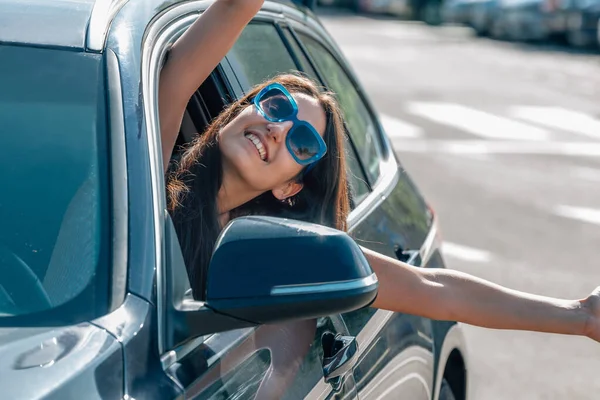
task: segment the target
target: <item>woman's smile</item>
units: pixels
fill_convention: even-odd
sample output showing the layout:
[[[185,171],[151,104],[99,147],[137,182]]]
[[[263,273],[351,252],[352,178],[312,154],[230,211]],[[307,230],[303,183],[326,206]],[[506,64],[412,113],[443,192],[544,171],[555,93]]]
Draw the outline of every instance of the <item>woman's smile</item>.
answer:
[[[261,160],[268,163],[269,156],[268,147],[263,137],[258,132],[254,132],[246,131],[244,135],[245,138],[248,139],[257,152]]]

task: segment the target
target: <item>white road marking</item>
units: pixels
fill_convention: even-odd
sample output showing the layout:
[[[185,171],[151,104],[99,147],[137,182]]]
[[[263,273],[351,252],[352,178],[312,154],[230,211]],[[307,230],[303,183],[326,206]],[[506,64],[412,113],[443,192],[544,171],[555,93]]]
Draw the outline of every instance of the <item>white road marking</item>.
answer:
[[[392,139],[397,138],[415,138],[423,136],[423,130],[419,127],[394,117],[384,114],[380,114],[380,121],[387,135]]]
[[[492,257],[491,253],[486,251],[465,246],[449,242],[443,242],[442,247],[442,253],[446,256],[455,258],[460,259],[466,261],[484,263],[491,261]]]
[[[393,139],[394,149],[400,152],[427,153],[470,154],[509,154],[532,155],[555,155],[578,156],[591,156],[596,157],[600,156],[600,142],[533,142],[509,141],[465,140],[409,140]]]
[[[414,102],[408,104],[408,111],[421,117],[426,118],[439,123],[455,127],[469,133],[489,139],[504,139],[541,141],[549,139],[549,132],[543,129],[510,119],[502,117],[457,104],[449,103],[441,103]]]
[[[418,49],[404,49],[400,52],[392,52],[370,45],[350,44],[343,47],[343,52],[346,57],[352,61],[363,61],[375,63],[379,66],[388,66],[392,67],[400,62],[413,62],[418,58],[419,54]],[[377,73],[389,87],[390,82],[389,77],[387,77],[379,71]],[[361,81],[365,71],[361,71],[360,75]]]
[[[566,205],[557,205],[554,210],[555,214],[564,217],[578,220],[599,225],[600,225],[600,209],[596,209],[581,207],[577,207]]]
[[[556,128],[594,138],[600,138],[600,120],[581,112],[566,109],[558,107],[515,106],[510,109],[510,114],[518,118],[541,125],[552,128]]]

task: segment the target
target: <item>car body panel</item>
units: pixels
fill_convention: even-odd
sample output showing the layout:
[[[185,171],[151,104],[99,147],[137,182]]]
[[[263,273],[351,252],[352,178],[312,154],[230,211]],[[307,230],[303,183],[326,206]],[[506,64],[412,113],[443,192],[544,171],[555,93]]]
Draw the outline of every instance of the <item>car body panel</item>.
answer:
[[[427,399],[431,398],[431,390],[434,374],[433,342],[431,321],[424,318],[381,310],[357,310],[344,316],[351,322],[358,313],[373,313],[367,324],[358,333],[359,342],[363,348],[354,374],[360,398],[396,398]],[[352,232],[357,242],[377,252],[395,258],[402,250],[419,249],[425,240],[428,222],[424,214],[407,216],[404,220],[400,218],[389,219],[389,213],[394,211],[394,197],[400,194],[401,184],[397,184],[393,192],[382,205],[370,213],[366,220]],[[405,231],[400,231],[395,223],[416,225],[417,229],[410,229],[414,236],[402,235]]]
[[[7,328],[0,330],[0,384],[3,398],[12,399],[63,399],[79,397],[82,393],[86,393],[86,398],[121,398],[123,394],[123,363],[121,346],[115,338],[103,329],[88,323],[84,323],[74,326],[54,329],[42,328]]]
[[[145,300],[129,293],[121,306],[111,313],[92,322],[97,326],[104,329],[114,337],[123,348],[124,382],[124,392],[129,398],[140,399],[158,399],[173,398],[181,392],[164,373],[158,352],[156,333],[158,322],[155,307]],[[147,384],[152,381],[152,385]]]

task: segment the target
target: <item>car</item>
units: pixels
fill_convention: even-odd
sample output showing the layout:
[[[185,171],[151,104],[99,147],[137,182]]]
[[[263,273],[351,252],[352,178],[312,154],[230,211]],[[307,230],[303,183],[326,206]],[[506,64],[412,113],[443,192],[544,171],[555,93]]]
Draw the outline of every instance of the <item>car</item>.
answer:
[[[257,83],[282,71],[299,70],[335,92],[346,117],[352,205],[348,233],[298,221],[257,216],[234,219],[222,233],[211,258],[204,298],[194,300],[177,237],[167,210],[158,117],[157,82],[168,48],[212,2],[176,0],[72,0],[67,2],[0,0],[0,99],[1,144],[0,151],[0,388],[3,398],[22,399],[56,398],[150,399],[351,398],[465,400],[469,365],[461,325],[368,307],[376,296],[378,281],[356,243],[423,268],[445,268],[436,215],[398,161],[372,105],[334,40],[305,3],[266,1],[261,11],[243,32],[238,42],[191,98],[182,121],[179,145],[194,139],[223,107]]]
[[[548,16],[547,20],[548,30],[552,36],[566,39],[569,44],[576,47],[589,47],[599,44],[598,27],[600,23],[600,1],[596,0],[573,0],[557,1],[553,0],[547,2],[546,12]]]
[[[443,2],[441,13],[442,13],[442,18],[445,23],[458,24],[468,26],[472,26],[472,17],[473,9],[477,1],[473,0],[448,0]]]
[[[501,0],[478,0],[473,3],[472,8],[470,24],[479,36],[485,36],[492,35],[494,32],[499,33],[496,25],[499,17],[501,6]]]
[[[546,0],[503,0],[496,7],[500,9],[496,11],[496,17],[492,25],[491,32],[492,36],[499,39],[504,39],[518,41],[527,41],[538,42],[547,39],[549,35],[547,20],[547,15],[544,11]]]
[[[330,7],[335,7],[346,8],[356,10],[359,0],[317,0],[317,4],[321,6]]]
[[[407,18],[415,16],[414,13],[413,8],[417,3],[410,0],[358,0],[356,8],[360,11],[366,13],[389,15],[403,18]]]
[[[334,7],[344,9],[348,9],[364,15],[379,16],[388,16],[406,20],[412,19],[417,20],[421,20],[432,25],[440,23],[441,15],[441,6],[439,0],[318,0],[316,4],[326,7]]]

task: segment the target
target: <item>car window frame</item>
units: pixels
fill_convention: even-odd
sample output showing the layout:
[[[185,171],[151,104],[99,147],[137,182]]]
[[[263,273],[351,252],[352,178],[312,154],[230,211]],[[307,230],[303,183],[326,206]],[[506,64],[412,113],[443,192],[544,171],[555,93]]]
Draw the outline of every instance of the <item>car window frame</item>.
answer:
[[[154,228],[154,239],[156,246],[157,271],[156,276],[156,299],[158,335],[157,345],[162,368],[169,375],[169,368],[216,334],[210,334],[193,339],[174,349],[167,349],[165,345],[166,327],[166,278],[167,274],[165,232],[168,215],[166,211],[166,202],[165,179],[162,173],[162,153],[160,149],[160,126],[158,120],[158,81],[160,69],[170,46],[191,24],[201,13],[193,4],[188,3],[171,9],[149,25],[142,55],[142,94],[144,102],[145,122],[148,135],[148,150],[151,164],[150,171],[152,186],[153,217],[155,221]],[[240,94],[242,88],[237,79],[233,80],[235,73],[228,60],[224,59],[221,63],[222,67],[221,72],[224,80],[231,85],[226,89],[235,94]],[[257,328],[239,330],[239,340],[242,340]],[[344,320],[340,314],[328,316],[332,321],[336,320],[345,326]],[[280,39],[285,42],[285,38],[281,34]],[[332,391],[328,387],[327,392]]]
[[[286,15],[286,23],[298,41],[297,32],[307,35],[321,44],[333,56],[352,82],[359,96],[375,124],[375,130],[382,152],[382,158],[380,162],[380,175],[376,182],[370,183],[371,193],[351,211],[348,220],[348,231],[350,232],[364,220],[374,208],[378,207],[393,190],[399,179],[399,163],[394,152],[390,141],[383,129],[372,104],[365,94],[364,90],[358,81],[353,71],[346,67],[350,65],[336,45],[328,38],[328,34],[321,24],[312,19],[295,18],[291,15]],[[316,72],[321,73],[319,69],[301,41],[299,44]],[[358,159],[364,169],[362,161]]]
[[[384,143],[384,136],[377,114],[371,104],[367,99],[364,91],[355,76],[353,71],[349,68],[350,64],[343,57],[337,49],[329,44],[330,42],[301,24],[294,24],[290,29],[303,52],[305,56],[310,62],[312,67],[320,76],[319,78],[322,84],[326,86],[326,81],[317,64],[310,53],[306,48],[302,40],[298,35],[298,32],[316,41],[335,61],[351,83],[358,97],[370,118],[373,123],[374,128],[373,137],[380,152],[380,166],[383,160],[389,157],[389,152]],[[382,173],[381,168],[377,180],[373,181],[370,178],[368,182],[373,188],[381,178]],[[368,178],[363,160],[359,160],[363,169],[363,174]],[[353,144],[356,153],[356,146]]]
[[[166,279],[167,273],[165,241],[166,220],[168,216],[166,204],[165,178],[162,172],[162,157],[160,131],[158,120],[158,84],[160,71],[170,47],[209,6],[204,4],[184,3],[170,9],[148,25],[142,53],[142,91],[146,128],[148,135],[148,147],[152,188],[152,207],[153,211],[155,252],[157,266],[156,279],[156,302],[158,321],[157,349],[161,360],[162,366],[165,371],[180,358],[185,356],[214,334],[210,334],[193,339],[176,349],[167,348],[165,339],[166,335]],[[221,72],[230,92],[237,97],[243,94],[242,86],[237,77],[229,60],[226,56],[220,64]],[[264,14],[271,12],[261,10],[253,20],[270,23],[274,20],[281,20],[280,14],[274,14],[270,17]],[[240,338],[248,334],[244,332],[240,333]]]
[[[317,80],[323,87],[327,86],[323,75],[303,44],[292,26],[286,21],[286,25],[282,25],[282,30],[289,32],[291,38],[288,38],[282,31],[281,34],[282,38],[287,42],[291,39],[296,45],[298,49],[302,52],[302,56],[308,63]],[[359,166],[360,171],[350,171],[361,174],[357,178],[361,180],[365,183],[367,190],[362,196],[352,199],[353,203],[352,205],[353,209],[365,200],[373,190],[372,188],[372,184],[369,180],[366,169],[359,156],[358,151],[350,135],[346,134],[347,143],[352,147],[349,150]],[[302,64],[298,58],[298,68],[302,68],[301,71],[306,72],[302,66]],[[288,43],[288,50],[295,53],[295,49]],[[344,121],[344,126],[347,133],[348,131],[347,127]]]
[[[158,81],[159,73],[170,43],[174,42],[209,5],[202,3],[182,3],[169,9],[148,24],[141,56],[141,85],[148,144],[147,148],[150,165],[150,179],[152,190],[152,217],[154,224],[152,234],[155,248],[156,272],[157,347],[164,371],[177,360],[174,349],[165,349],[166,309],[166,294],[165,223],[168,216],[166,209],[165,182],[163,171],[162,154],[160,146],[160,127],[158,123]],[[382,173],[369,194],[350,214],[348,220],[349,232],[370,214],[372,209],[382,203],[385,197],[393,190],[398,178],[398,164],[391,150],[391,145],[383,136],[382,140],[385,158]],[[280,9],[269,10],[260,11],[255,20],[259,21],[278,21],[290,27],[292,32],[296,29],[284,16]],[[231,66],[226,59],[222,63],[224,75],[232,86],[233,94],[239,97],[243,92],[238,81]],[[204,336],[191,341],[177,352],[191,351],[209,336]],[[372,107],[359,90],[363,101],[372,115]],[[316,40],[325,45],[328,41],[317,36]],[[354,80],[352,73],[347,75]],[[309,17],[309,23],[315,23]],[[332,52],[334,56],[338,53]]]
[[[158,352],[165,370],[168,364],[176,361],[172,354],[174,349],[167,349],[165,345],[166,313],[165,307],[167,303],[166,294],[166,283],[165,234],[167,214],[166,202],[165,179],[162,169],[162,153],[160,145],[160,126],[158,122],[158,88],[159,74],[169,48],[209,6],[207,4],[183,3],[168,10],[147,26],[147,31],[142,52],[142,95],[144,102],[145,123],[148,136],[148,147],[152,188],[155,251],[157,263],[156,282],[156,303],[158,319],[158,336],[157,340]],[[237,98],[244,93],[229,60],[225,57],[220,64],[222,75],[226,83],[230,85],[227,89]],[[209,334],[189,341],[176,350],[183,356],[213,335]],[[281,15],[270,10],[261,10],[254,20],[264,22],[281,21]],[[241,337],[248,334],[244,333]]]
[[[376,133],[377,129],[377,123],[366,106],[361,95],[356,89],[355,85],[343,66],[321,42],[306,34],[300,33],[299,37],[308,54],[315,60],[314,64],[318,66],[323,62],[332,63],[333,70],[323,78],[323,82],[335,93],[345,119],[344,124],[359,160],[362,164],[364,173],[368,180],[369,185],[375,184],[381,174],[381,161],[383,157],[383,150]],[[358,120],[352,121],[351,115],[362,114]],[[341,83],[341,86],[334,87],[334,82]],[[357,127],[356,122],[365,125]],[[343,84],[345,79],[349,84]],[[321,64],[321,69],[326,68]],[[347,100],[353,100],[350,104]],[[346,110],[346,106],[352,107]],[[362,140],[362,146],[358,146]],[[374,172],[371,167],[375,167]],[[371,154],[373,150],[375,154]]]
[[[155,247],[156,271],[157,344],[157,349],[164,370],[178,360],[171,353],[174,349],[166,349],[166,311],[167,297],[166,290],[167,263],[166,256],[166,221],[168,217],[166,199],[165,178],[163,168],[158,103],[158,85],[160,72],[169,49],[172,44],[198,17],[207,7],[199,8],[197,4],[188,3],[171,8],[156,19],[148,24],[146,31],[146,36],[143,42],[141,58],[142,71],[141,76],[141,87],[145,116],[144,121],[147,134],[150,177],[152,196],[153,239]]]

